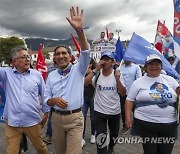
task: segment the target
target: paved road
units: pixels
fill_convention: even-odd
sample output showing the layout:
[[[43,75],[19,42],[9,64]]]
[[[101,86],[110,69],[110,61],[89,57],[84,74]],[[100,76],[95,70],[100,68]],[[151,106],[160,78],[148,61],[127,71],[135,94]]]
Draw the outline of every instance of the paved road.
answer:
[[[129,144],[127,143],[117,143],[114,150],[115,150],[115,154],[143,154],[142,145],[137,143],[136,144],[134,143]],[[87,128],[85,137],[86,143],[86,144],[83,149],[83,154],[96,154],[96,148],[95,144],[91,144],[90,141],[90,125],[89,116],[87,119]],[[6,150],[5,135],[5,124],[0,124],[0,154],[6,154]],[[177,140],[174,147],[173,152],[172,154],[179,154],[180,152],[180,134],[179,132],[179,140]],[[36,154],[36,150],[34,148],[29,141],[29,150],[25,153],[28,154]],[[53,144],[49,144],[51,145],[48,145],[49,154],[55,154],[55,153],[54,149]],[[123,136],[119,135],[119,142],[122,142],[124,138],[122,137],[130,137],[128,133],[127,135]],[[178,127],[180,133],[180,127],[180,126]],[[46,128],[43,129],[44,133]]]

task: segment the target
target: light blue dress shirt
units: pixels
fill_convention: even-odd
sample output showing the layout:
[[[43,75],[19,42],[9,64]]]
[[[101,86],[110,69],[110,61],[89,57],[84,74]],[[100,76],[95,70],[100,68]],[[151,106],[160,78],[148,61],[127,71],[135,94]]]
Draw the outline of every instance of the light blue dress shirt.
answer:
[[[72,66],[70,71],[66,76],[60,75],[60,73],[56,70],[50,73],[47,79],[46,83],[45,98],[45,102],[47,102],[49,98],[61,97],[66,101],[68,102],[68,105],[66,109],[63,109],[66,110],[72,110],[77,109],[81,107],[83,103],[83,99],[84,83],[84,77],[88,67],[90,60],[90,51],[81,51],[81,56],[80,54],[79,62],[73,65]],[[52,107],[56,109],[56,110],[64,110],[56,106],[56,105]]]
[[[126,94],[128,94],[130,87],[135,80],[142,76],[141,70],[139,66],[136,64],[132,63],[128,66],[125,66],[125,64],[123,64],[119,67],[121,68],[118,68],[122,74],[126,90]]]
[[[0,68],[0,79],[4,85],[6,97],[6,102],[4,112],[4,118],[8,120],[8,125],[15,127],[27,127],[35,125],[41,121],[40,111],[41,109],[41,105],[39,99],[39,94],[42,98],[42,110],[44,113],[49,111],[49,107],[44,102],[44,90],[45,86],[44,81],[40,73],[36,70],[30,69],[26,72],[22,74],[18,72],[15,68],[6,67],[4,68]]]

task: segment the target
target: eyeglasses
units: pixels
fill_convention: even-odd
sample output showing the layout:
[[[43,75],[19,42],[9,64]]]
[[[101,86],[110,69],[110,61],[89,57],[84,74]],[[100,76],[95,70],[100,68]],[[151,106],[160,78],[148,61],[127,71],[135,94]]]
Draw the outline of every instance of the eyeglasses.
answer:
[[[23,60],[27,59],[31,59],[31,56],[27,55],[23,55],[25,56],[16,57],[15,59],[23,59]]]

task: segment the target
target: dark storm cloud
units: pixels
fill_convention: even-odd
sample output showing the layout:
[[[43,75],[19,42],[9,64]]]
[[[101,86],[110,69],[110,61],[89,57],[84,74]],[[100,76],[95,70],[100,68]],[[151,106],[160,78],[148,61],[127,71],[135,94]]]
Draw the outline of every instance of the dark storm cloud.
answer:
[[[144,34],[148,34],[144,29],[152,31],[151,35],[154,35],[154,33],[157,22],[158,19],[162,20],[165,16],[170,22],[169,12],[167,11],[162,14],[160,12],[167,7],[169,7],[167,0],[161,0],[164,2],[156,2],[156,0],[147,1],[137,0],[113,0],[109,1],[99,0],[58,0],[0,0],[0,35],[11,35],[13,34],[17,35],[31,37],[40,37],[62,39],[70,37],[71,33],[75,34],[68,23],[65,18],[69,16],[69,9],[72,5],[79,6],[84,9],[84,14],[85,26],[91,27],[86,31],[88,38],[93,39],[99,36],[100,31],[104,31],[107,26],[109,30],[115,33],[115,29],[123,29],[122,36],[125,38],[130,38],[131,34],[135,31]],[[144,36],[150,37],[150,34]]]

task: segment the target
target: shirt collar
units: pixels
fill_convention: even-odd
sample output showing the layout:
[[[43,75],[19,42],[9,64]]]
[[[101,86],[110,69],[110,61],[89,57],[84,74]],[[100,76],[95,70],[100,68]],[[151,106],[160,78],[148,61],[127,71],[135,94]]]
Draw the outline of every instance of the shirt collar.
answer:
[[[63,70],[59,68],[58,71],[59,74],[65,76],[70,72],[72,65],[71,63],[70,63],[67,68]]]
[[[133,64],[131,63],[130,65],[126,65],[124,64],[125,67],[129,67]]]
[[[14,66],[12,69],[14,73],[25,74],[30,74],[30,69],[29,69],[25,72],[24,73],[20,73]]]

